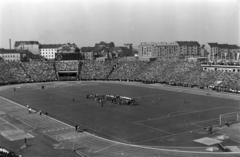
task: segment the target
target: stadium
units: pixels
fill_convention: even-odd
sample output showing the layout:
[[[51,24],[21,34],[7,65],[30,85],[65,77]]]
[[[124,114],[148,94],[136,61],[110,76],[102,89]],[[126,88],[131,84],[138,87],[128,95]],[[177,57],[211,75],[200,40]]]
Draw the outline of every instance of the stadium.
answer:
[[[120,59],[108,61],[48,61],[14,62],[0,61],[0,67],[1,71],[0,80],[1,85],[0,89],[0,121],[1,135],[9,141],[17,141],[25,139],[32,140],[40,134],[42,138],[49,137],[54,145],[53,150],[67,150],[66,154],[61,156],[74,156],[70,153],[74,153],[80,156],[134,156],[138,157],[155,156],[197,156],[239,156],[239,127],[240,95],[238,94],[240,88],[239,73],[231,73],[220,71],[204,71],[200,63],[195,63],[183,61],[164,61],[158,60],[150,62],[146,61]],[[18,154],[27,154],[28,148],[23,151],[10,150]],[[134,100],[134,103],[126,103],[127,99]],[[99,95],[104,96],[99,102]],[[119,99],[112,100],[111,96]],[[89,94],[95,98],[88,98]]]

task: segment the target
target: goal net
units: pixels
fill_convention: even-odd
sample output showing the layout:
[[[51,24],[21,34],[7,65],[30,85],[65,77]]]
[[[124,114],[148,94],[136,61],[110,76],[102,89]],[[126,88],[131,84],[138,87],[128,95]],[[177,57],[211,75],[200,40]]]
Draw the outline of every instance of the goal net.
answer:
[[[219,117],[219,121],[220,125],[226,124],[227,122],[232,123],[238,122],[239,120],[239,113],[237,112],[233,112],[231,113],[221,114]]]

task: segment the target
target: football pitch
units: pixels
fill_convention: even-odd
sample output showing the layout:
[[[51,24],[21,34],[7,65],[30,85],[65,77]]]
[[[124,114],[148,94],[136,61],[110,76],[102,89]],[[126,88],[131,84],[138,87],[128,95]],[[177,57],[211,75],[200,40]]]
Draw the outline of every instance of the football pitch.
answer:
[[[211,136],[202,128],[212,125],[218,127],[219,123],[219,116],[221,115],[240,111],[240,105],[239,100],[211,96],[207,95],[203,91],[196,95],[199,90],[195,92],[182,92],[180,88],[175,91],[165,90],[163,85],[159,88],[148,85],[125,83],[103,82],[57,82],[55,83],[33,84],[17,85],[15,92],[11,87],[1,91],[1,96],[25,106],[29,105],[29,107],[35,110],[40,110],[44,113],[47,112],[49,116],[57,119],[73,126],[78,125],[84,130],[88,132],[107,139],[131,144],[157,146],[166,146],[198,147],[202,145],[193,141],[193,140],[208,136]],[[120,105],[105,101],[103,107],[97,101],[86,99],[86,94],[100,94],[119,95],[137,99],[137,104],[133,106],[127,105]],[[229,139],[225,142],[236,144]]]

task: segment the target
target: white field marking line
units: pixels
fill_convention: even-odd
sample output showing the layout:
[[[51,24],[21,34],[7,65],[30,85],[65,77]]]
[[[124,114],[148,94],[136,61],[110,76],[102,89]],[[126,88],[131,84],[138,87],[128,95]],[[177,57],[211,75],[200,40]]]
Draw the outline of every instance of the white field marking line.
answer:
[[[183,148],[193,149],[200,148],[198,149],[202,148],[200,149],[205,149],[209,147],[179,147],[175,146],[177,147],[171,146],[151,146],[154,148],[163,148],[161,147],[168,148],[180,148],[184,149]],[[146,146],[148,145],[143,145]]]
[[[76,153],[82,156],[83,157],[91,157],[87,155],[82,152],[77,150]]]
[[[213,110],[215,110],[225,108],[229,108],[227,107],[217,107],[219,108],[214,108],[203,110],[196,111],[187,113],[180,114],[171,116],[172,117],[184,115],[195,113],[208,111]],[[165,116],[156,118],[142,120],[138,121],[134,121],[137,123],[141,122],[154,120],[159,119],[170,118],[168,116]]]
[[[173,112],[167,115],[167,117],[170,117],[171,114],[182,112],[184,113],[189,113],[197,111],[200,111],[198,110],[183,110],[179,111]],[[186,112],[184,112],[184,111],[185,111]],[[188,111],[189,111],[190,112],[188,112]]]
[[[78,125],[80,125],[95,131],[108,136],[111,137],[112,137],[121,141],[123,141],[127,143],[129,143],[129,142],[119,138],[103,133],[96,130],[87,126],[80,124]],[[0,96],[0,98],[1,98],[8,101],[13,103],[21,107],[26,108],[28,108],[17,103],[6,98]],[[48,116],[48,118],[52,119],[53,120],[63,124],[72,128],[74,128],[74,127],[70,125],[65,123],[53,118]],[[85,133],[98,138],[101,139],[116,143],[116,142],[111,140],[105,139],[101,137],[91,134],[87,132],[85,132]],[[24,123],[34,128],[35,127],[28,124],[28,123],[21,121]]]
[[[197,129],[196,129],[184,132],[179,133],[172,135],[168,135],[155,138],[145,140],[136,142],[133,143],[140,143],[150,141],[164,138],[169,137],[176,136],[189,133],[192,132],[200,130],[204,129],[203,128],[199,128]]]
[[[63,143],[60,141],[59,140],[60,143],[54,146],[54,149],[58,149],[56,148],[61,144]]]
[[[99,139],[101,139],[105,141],[114,142],[112,143],[117,143],[128,146],[142,148],[146,149],[163,151],[174,152],[188,153],[203,154],[209,154],[209,152],[205,152],[189,151],[184,151],[176,150],[162,149],[158,149],[150,147],[146,147],[137,145],[128,144],[128,141],[127,143],[123,143],[119,142],[106,139],[103,138],[92,134],[86,132],[86,134],[88,134]],[[26,108],[26,107],[21,105],[17,103],[12,101],[0,96],[0,98],[2,98],[6,100],[22,107]],[[70,125],[65,123],[53,118],[49,117],[50,118],[55,120],[68,126],[73,127],[71,126]],[[239,154],[239,152],[226,152],[228,153],[224,153],[227,154]],[[222,156],[222,152],[218,153],[219,152],[211,152],[211,154],[221,154]],[[46,134],[48,136],[54,139],[56,139],[52,137]],[[30,126],[30,125],[26,123],[26,124]],[[171,134],[170,136],[172,136]]]
[[[117,143],[113,144],[104,148],[101,149],[94,152],[95,153],[100,152],[113,146],[117,145]]]
[[[219,120],[219,118],[216,118],[212,119],[201,121],[195,122],[190,124],[194,125],[200,123],[207,122],[208,121]]]
[[[34,138],[34,136],[26,132],[26,134],[32,138]],[[14,138],[8,136],[7,138],[11,140],[12,141],[14,141]]]
[[[240,142],[232,139],[231,137],[230,139],[235,142],[240,144]]]
[[[140,123],[134,122],[135,124],[143,126],[149,128],[163,132],[169,134],[174,135],[174,134],[163,130],[159,129],[149,126],[145,125]]]
[[[81,153],[76,151],[76,153],[82,157],[84,157]]]
[[[12,126],[18,130],[20,130],[20,129],[7,121],[1,118],[0,119],[1,119],[6,123]]]

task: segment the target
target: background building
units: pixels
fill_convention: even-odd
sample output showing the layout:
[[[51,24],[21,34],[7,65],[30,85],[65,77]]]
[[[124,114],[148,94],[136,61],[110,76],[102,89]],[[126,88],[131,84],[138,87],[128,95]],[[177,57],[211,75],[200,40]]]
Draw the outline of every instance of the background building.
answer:
[[[32,54],[31,52],[27,50],[23,50],[19,51],[18,49],[18,51],[13,49],[0,49],[0,55],[1,59],[2,59],[6,61],[25,61],[26,57],[30,55],[31,54]]]
[[[58,48],[62,46],[61,44],[44,44],[40,46],[40,55],[44,57],[44,58],[51,59],[55,59],[55,53],[57,53]]]
[[[198,42],[194,41],[179,41],[175,42],[156,42],[158,43],[150,42],[142,42],[138,47],[138,55],[140,60],[162,59],[167,60],[185,59],[191,57],[200,57],[200,45]]]
[[[40,54],[40,48],[39,50],[40,45],[38,41],[16,41],[14,46],[15,50],[28,50],[33,54]]]
[[[235,61],[239,61],[240,47],[236,45],[221,44],[215,43],[207,43],[204,48],[207,52],[208,55],[207,56],[210,61],[218,62]]]
[[[57,52],[60,53],[71,53],[80,52],[80,50],[77,46],[77,44],[76,46],[73,42],[73,44],[67,43],[68,44],[64,44],[57,48]]]
[[[179,48],[179,50],[180,58],[183,59],[191,57],[200,57],[200,44],[196,41],[177,41]]]
[[[88,60],[103,60],[115,58],[120,57],[133,56],[133,51],[132,44],[130,43],[124,44],[124,46],[115,46],[114,42],[111,42],[109,43],[101,41],[100,43],[96,43],[94,47],[83,47],[82,46],[81,51],[83,54],[85,59]]]

